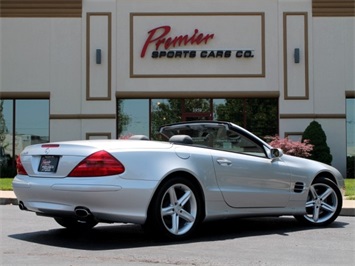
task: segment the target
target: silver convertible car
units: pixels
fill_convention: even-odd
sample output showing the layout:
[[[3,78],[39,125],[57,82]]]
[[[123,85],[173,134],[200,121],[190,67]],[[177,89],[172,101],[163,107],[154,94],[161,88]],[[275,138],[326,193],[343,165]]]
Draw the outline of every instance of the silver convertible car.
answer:
[[[153,141],[142,135],[135,135],[125,140],[86,140],[48,143],[29,146],[23,150],[17,161],[17,169],[18,173],[13,182],[14,191],[18,199],[20,209],[34,212],[38,215],[54,218],[57,223],[69,229],[91,228],[100,223],[114,223],[119,222],[141,224],[149,233],[172,240],[180,240],[191,236],[202,222],[233,217],[277,216],[292,215],[299,221],[317,226],[324,226],[333,222],[340,213],[342,206],[342,190],[344,183],[342,176],[335,168],[315,161],[286,155],[279,149],[272,148],[265,142],[251,133],[233,123],[214,121],[193,121],[162,126],[159,131],[166,141]]]

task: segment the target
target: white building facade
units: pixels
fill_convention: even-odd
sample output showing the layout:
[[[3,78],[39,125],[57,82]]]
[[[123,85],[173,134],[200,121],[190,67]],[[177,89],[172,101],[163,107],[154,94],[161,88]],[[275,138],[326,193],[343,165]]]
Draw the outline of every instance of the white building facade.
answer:
[[[171,100],[181,100],[181,113],[176,113],[176,120],[209,119],[220,118],[216,113],[216,105],[229,99],[275,99],[274,106],[270,105],[263,111],[273,113],[276,123],[273,133],[298,139],[309,123],[315,120],[320,123],[327,136],[327,142],[333,156],[332,165],[336,167],[345,175],[347,150],[349,139],[347,135],[347,101],[355,99],[355,29],[354,1],[344,0],[108,0],[84,0],[10,1],[0,0],[0,98],[4,103],[4,119],[6,123],[6,134],[15,137],[21,130],[21,123],[17,122],[16,115],[23,112],[35,117],[42,117],[43,111],[36,111],[36,101],[24,111],[15,109],[26,100],[37,100],[45,105],[45,119],[47,132],[36,135],[47,135],[47,141],[99,138],[116,138],[128,133],[154,135],[153,114],[154,106],[164,102],[171,105]],[[193,99],[205,99],[210,106],[206,108],[197,104],[192,108],[187,108],[187,101]],[[7,147],[12,157],[19,152],[10,140]],[[244,114],[244,126],[248,127],[251,112]],[[250,101],[241,101],[250,105]]]

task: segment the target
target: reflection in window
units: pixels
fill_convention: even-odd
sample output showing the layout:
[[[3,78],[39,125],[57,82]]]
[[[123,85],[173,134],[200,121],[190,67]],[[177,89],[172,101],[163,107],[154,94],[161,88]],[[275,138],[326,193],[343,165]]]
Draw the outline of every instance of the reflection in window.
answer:
[[[213,101],[214,107],[214,114],[213,116],[215,120],[227,121],[232,122],[247,129],[256,135],[262,138],[269,135],[274,135],[278,133],[278,98],[246,98],[244,99],[218,99]]]
[[[158,132],[160,126],[173,123],[180,122],[182,121],[181,111],[182,109],[182,99],[152,99],[151,102],[151,139],[160,139]]]
[[[11,165],[11,159],[14,158],[13,153],[12,145],[13,127],[13,100],[0,100],[0,160],[1,172],[3,172],[4,167]]]
[[[210,100],[208,99],[204,99],[198,98],[200,99],[186,99],[183,101],[184,105],[183,103],[184,110],[182,111],[189,113],[199,113],[210,112],[211,107]]]
[[[0,100],[0,130],[1,154],[2,176],[12,176],[9,169],[15,165],[15,160],[16,158],[26,146],[39,143],[44,143],[49,141],[49,100],[16,100],[12,99],[10,100]]]
[[[346,114],[347,132],[347,155],[350,156],[355,156],[355,98],[348,98],[350,99],[346,99]]]
[[[159,139],[158,130],[160,126],[183,121],[200,120],[220,120],[233,122],[251,131],[255,134],[261,137],[268,135],[274,135],[278,133],[278,99],[253,98],[243,99],[198,99],[118,99],[118,137],[125,137],[134,134],[143,134],[148,136],[152,139]]]
[[[49,113],[49,102],[46,100],[16,100],[16,116],[15,121],[16,135],[20,140],[26,147],[26,142],[30,144],[44,143],[49,141],[48,129]]]
[[[151,99],[151,135],[154,140],[158,137],[156,134],[160,126],[164,125],[183,121],[200,120],[210,120],[212,112],[212,103],[211,99]]]
[[[118,138],[127,138],[132,135],[138,134],[149,135],[149,99],[128,99],[126,100],[118,100],[118,111],[117,128],[117,132]]]

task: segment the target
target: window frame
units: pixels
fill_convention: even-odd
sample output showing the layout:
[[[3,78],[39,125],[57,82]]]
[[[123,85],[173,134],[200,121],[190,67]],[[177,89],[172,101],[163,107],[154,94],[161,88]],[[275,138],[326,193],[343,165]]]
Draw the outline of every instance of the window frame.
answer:
[[[11,121],[12,125],[10,130],[9,128],[9,133],[11,136],[11,140],[12,146],[10,155],[11,159],[8,166],[14,167],[16,163],[16,159],[18,155],[16,152],[16,147],[17,141],[16,143],[17,131],[17,119],[16,119],[18,111],[18,101],[27,101],[25,100],[34,101],[48,101],[48,127],[47,131],[48,141],[42,143],[49,142],[50,138],[50,103],[49,94],[45,93],[22,93],[24,94],[18,93],[9,93],[11,94],[2,93],[0,100],[3,101],[12,101],[12,114]]]

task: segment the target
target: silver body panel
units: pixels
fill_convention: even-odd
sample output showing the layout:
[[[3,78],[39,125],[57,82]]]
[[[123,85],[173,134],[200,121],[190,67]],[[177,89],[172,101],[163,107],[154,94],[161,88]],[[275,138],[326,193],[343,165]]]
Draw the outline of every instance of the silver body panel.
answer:
[[[59,148],[44,148],[40,145],[29,146],[21,153],[21,161],[28,175],[17,175],[12,184],[18,200],[22,202],[27,210],[53,217],[74,216],[74,210],[78,205],[89,209],[95,218],[102,222],[126,222],[142,224],[146,222],[149,204],[160,184],[174,173],[179,173],[198,180],[203,196],[205,220],[220,219],[233,216],[253,216],[296,215],[305,213],[305,204],[311,183],[318,174],[330,174],[339,187],[343,187],[343,181],[339,172],[332,167],[313,161],[285,155],[277,158],[271,158],[269,147],[265,144],[266,156],[260,157],[210,148],[190,145],[183,145],[165,142],[134,140],[90,140],[80,141],[59,142]],[[67,177],[74,167],[87,156],[99,150],[105,150],[119,160],[125,167],[125,172],[119,175],[99,177]],[[60,156],[58,168],[55,173],[40,173],[38,167],[40,159],[43,154]],[[301,185],[301,189],[294,192],[296,183]]]

